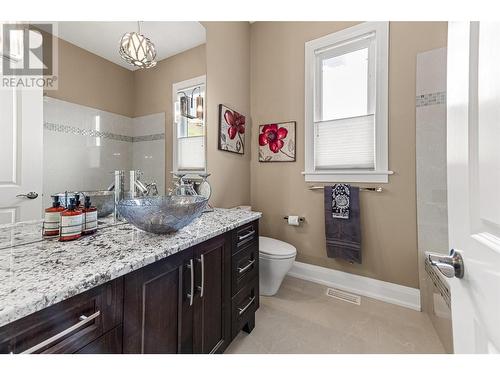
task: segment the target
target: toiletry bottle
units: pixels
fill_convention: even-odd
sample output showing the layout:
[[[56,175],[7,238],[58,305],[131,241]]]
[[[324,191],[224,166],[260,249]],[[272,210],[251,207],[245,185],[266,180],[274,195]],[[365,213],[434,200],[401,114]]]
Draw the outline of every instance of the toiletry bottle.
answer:
[[[83,208],[83,205],[82,207],[80,199],[80,194],[76,194],[74,195],[75,203],[75,209],[80,210],[84,209]]]
[[[55,236],[59,235],[59,229],[61,216],[61,212],[65,210],[65,208],[61,206],[59,200],[59,196],[55,195],[57,196],[53,196],[53,200],[52,207],[45,209],[44,221],[43,226],[43,236]]]
[[[91,206],[90,197],[85,195],[84,209],[82,210],[83,214],[83,227],[82,234],[85,235],[95,233],[97,229],[98,224],[97,213],[97,209]]]
[[[70,197],[70,202],[67,208],[61,214],[60,230],[59,241],[68,241],[77,239],[81,237],[83,219],[83,215],[81,210],[76,209],[75,204],[75,199]]]

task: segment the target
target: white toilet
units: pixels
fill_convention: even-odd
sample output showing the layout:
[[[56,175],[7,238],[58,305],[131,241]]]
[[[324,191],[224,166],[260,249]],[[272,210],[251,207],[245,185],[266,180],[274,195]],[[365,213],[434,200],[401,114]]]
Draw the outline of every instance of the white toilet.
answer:
[[[259,282],[260,294],[266,296],[271,296],[276,294],[285,276],[292,266],[296,256],[296,248],[290,244],[276,239],[260,236],[259,239]]]

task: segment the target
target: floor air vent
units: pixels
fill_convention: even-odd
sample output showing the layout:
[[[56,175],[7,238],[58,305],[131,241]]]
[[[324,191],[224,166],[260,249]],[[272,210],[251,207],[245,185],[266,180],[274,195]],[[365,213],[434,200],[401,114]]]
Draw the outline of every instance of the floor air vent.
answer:
[[[332,288],[328,288],[326,294],[330,297],[335,298],[340,300],[358,305],[360,305],[361,301],[361,296],[349,293],[345,291],[337,289]]]

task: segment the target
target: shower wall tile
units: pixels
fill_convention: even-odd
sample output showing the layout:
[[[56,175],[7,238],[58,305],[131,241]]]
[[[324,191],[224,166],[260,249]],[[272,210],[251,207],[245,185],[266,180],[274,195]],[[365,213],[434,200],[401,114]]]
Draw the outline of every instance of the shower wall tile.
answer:
[[[132,118],[48,97],[44,97],[44,140],[43,203],[45,208],[50,205],[50,195],[59,192],[81,190],[104,190],[113,182],[113,171],[118,169],[128,171],[132,169],[140,169],[144,171],[144,180],[158,182],[160,192],[164,192],[165,168],[165,113]]]
[[[425,251],[448,253],[447,184],[446,135],[446,48],[428,51],[417,55],[416,98],[416,160],[417,182],[417,214],[418,236],[419,268],[422,309],[428,313],[440,338],[448,352],[452,352],[451,312],[443,297],[425,268]],[[447,281],[441,277],[442,284],[447,286]]]
[[[133,157],[132,162],[134,168],[144,172],[144,182],[156,182],[160,194],[165,194],[165,167],[166,163],[165,156],[165,113],[157,113],[149,115],[137,117],[133,119],[132,132],[134,139],[132,150]]]

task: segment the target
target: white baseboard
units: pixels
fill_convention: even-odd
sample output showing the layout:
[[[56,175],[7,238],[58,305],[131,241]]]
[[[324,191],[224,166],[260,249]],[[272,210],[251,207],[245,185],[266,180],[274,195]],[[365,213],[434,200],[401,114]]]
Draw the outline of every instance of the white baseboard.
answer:
[[[366,277],[348,273],[336,270],[300,262],[295,262],[288,275],[327,286],[336,288],[386,302],[398,305],[419,311],[421,310],[420,297],[420,293],[419,289],[412,288]]]

